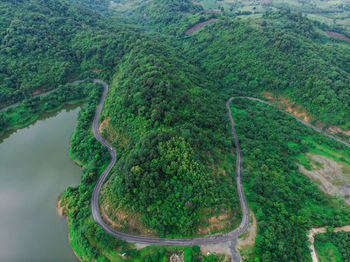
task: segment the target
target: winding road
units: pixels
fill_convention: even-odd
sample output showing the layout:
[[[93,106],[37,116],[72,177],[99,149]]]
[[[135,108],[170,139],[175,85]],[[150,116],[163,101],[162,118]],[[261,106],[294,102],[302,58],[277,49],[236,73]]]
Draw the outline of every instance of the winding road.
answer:
[[[102,144],[107,147],[111,157],[111,160],[109,164],[100,176],[98,181],[93,191],[91,203],[91,207],[93,219],[108,233],[126,241],[134,243],[158,245],[177,245],[181,246],[186,245],[200,245],[229,242],[235,239],[247,230],[249,223],[249,212],[243,189],[241,178],[242,166],[242,161],[241,152],[237,135],[234,127],[234,123],[229,106],[231,99],[227,102],[228,113],[232,124],[232,132],[236,146],[237,158],[236,173],[237,187],[241,205],[243,218],[238,228],[230,232],[202,237],[194,238],[173,239],[165,238],[158,238],[132,235],[120,232],[113,229],[104,222],[99,212],[98,201],[99,192],[109,173],[116,161],[116,157],[115,152],[112,146],[104,140],[99,132],[98,121],[108,90],[108,85],[104,82],[100,80],[92,80],[96,83],[103,85],[104,91],[97,108],[93,123],[93,132],[96,139]]]
[[[300,119],[292,114],[281,109],[278,109],[282,112],[292,117],[297,121],[303,124],[308,127],[312,128],[313,130],[326,136],[333,140],[334,140],[350,148],[350,143],[344,141],[330,134],[325,131],[310,124]],[[238,98],[246,99],[250,100],[255,101],[272,106],[274,106],[274,105],[264,100],[256,98],[250,97],[245,97],[241,96],[243,97],[235,97]]]
[[[45,96],[50,94],[58,90],[60,88],[56,88],[51,90],[50,90],[31,97],[32,98],[36,97],[34,98]],[[23,101],[21,102],[17,102],[15,103],[0,109],[0,112],[2,112],[10,108],[12,108],[22,103]],[[76,80],[70,83],[69,84],[73,86],[84,82],[84,80]]]
[[[104,222],[99,212],[98,202],[99,192],[109,173],[116,161],[116,155],[112,146],[104,140],[99,132],[98,123],[100,115],[108,90],[108,85],[101,80],[96,79],[92,81],[100,84],[105,88],[97,108],[93,123],[93,133],[96,139],[102,144],[107,147],[111,157],[110,162],[106,168],[100,176],[98,181],[93,191],[91,202],[91,207],[93,219],[108,233],[126,241],[134,243],[158,245],[177,245],[181,246],[186,245],[202,245],[224,243],[229,243],[235,260],[240,260],[239,256],[234,249],[237,238],[247,230],[249,225],[249,211],[242,184],[242,159],[241,150],[232,115],[230,105],[233,100],[238,98],[252,100],[272,106],[270,103],[260,99],[251,97],[232,97],[226,102],[226,106],[231,124],[233,138],[236,149],[236,177],[237,187],[242,213],[242,220],[238,228],[230,232],[202,237],[194,238],[171,239],[167,238],[160,238],[141,236],[132,235],[120,232],[113,229]],[[332,139],[341,143],[350,148],[350,144],[339,139],[329,134],[318,128],[311,125],[292,115],[282,110],[280,110],[294,118],[299,122],[311,128],[316,131],[325,135]]]
[[[91,207],[93,219],[108,233],[129,242],[144,244],[163,245],[201,245],[227,242],[234,241],[249,228],[249,212],[242,184],[242,158],[240,146],[233,119],[230,107],[232,100],[239,98],[255,101],[270,105],[272,104],[260,99],[251,97],[231,97],[226,103],[226,107],[228,111],[228,116],[231,123],[233,139],[236,147],[236,179],[238,192],[242,213],[242,220],[238,228],[230,232],[203,237],[195,238],[172,239],[166,238],[158,238],[132,235],[120,232],[113,229],[104,222],[99,212],[98,201],[99,192],[109,173],[116,161],[116,155],[112,146],[104,140],[99,132],[98,123],[99,118],[108,90],[108,85],[102,81],[96,79],[92,81],[100,84],[105,88],[97,108],[93,123],[93,132],[96,139],[102,144],[107,147],[111,157],[111,160],[109,164],[100,176],[98,181],[93,191],[91,203]],[[311,125],[292,115],[287,113],[298,121],[314,130],[327,136],[332,139],[350,147],[350,144],[339,139],[329,134],[318,128]]]
[[[226,103],[226,107],[231,124],[232,134],[236,150],[236,179],[237,187],[242,213],[242,220],[239,226],[234,230],[230,232],[195,238],[183,238],[178,239],[160,238],[140,236],[132,235],[120,232],[113,229],[104,222],[99,212],[98,199],[101,188],[114,165],[116,161],[116,153],[112,146],[104,140],[99,132],[98,122],[108,90],[108,86],[103,80],[94,79],[93,82],[100,84],[105,88],[99,102],[93,121],[93,133],[96,139],[107,148],[110,154],[111,158],[110,162],[99,178],[93,190],[91,202],[92,217],[106,232],[128,242],[143,244],[160,245],[176,245],[180,246],[197,245],[203,245],[225,243],[231,248],[234,260],[240,261],[239,254],[236,252],[235,247],[238,237],[246,231],[249,225],[249,211],[242,184],[242,159],[241,150],[230,106],[231,102],[235,99],[246,99],[266,104],[274,107],[274,105],[262,99],[251,97],[231,97]],[[280,109],[280,111],[285,113],[306,126],[350,148],[350,143],[341,140],[285,111]],[[69,84],[74,85],[84,82],[84,80],[77,80]],[[55,91],[55,89],[48,92],[38,95],[39,96],[47,95]],[[19,103],[16,103],[0,111],[16,106]]]

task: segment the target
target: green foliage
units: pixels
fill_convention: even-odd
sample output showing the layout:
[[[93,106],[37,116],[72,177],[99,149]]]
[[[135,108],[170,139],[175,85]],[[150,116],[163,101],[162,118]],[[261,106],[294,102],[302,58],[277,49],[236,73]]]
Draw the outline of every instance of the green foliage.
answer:
[[[113,10],[122,15],[130,19],[135,23],[142,25],[150,29],[162,32],[166,32],[167,35],[171,35],[178,36],[183,34],[187,28],[199,22],[201,22],[213,16],[213,15],[202,13],[202,6],[195,5],[189,0],[149,0],[145,1],[139,0],[117,0],[121,4],[114,7]],[[124,8],[122,7],[129,4],[128,8]]]
[[[71,140],[70,155],[74,160],[83,165],[83,174],[80,185],[76,187],[69,187],[62,193],[61,198],[65,207],[65,212],[68,219],[71,239],[71,244],[78,256],[88,259],[96,259],[99,261],[108,261],[107,258],[98,250],[102,249],[106,252],[112,252],[116,253],[123,248],[128,250],[130,246],[124,242],[104,232],[104,230],[91,219],[91,215],[90,202],[93,189],[99,175],[106,166],[109,160],[109,155],[107,150],[95,139],[90,131],[91,124],[95,114],[96,108],[102,92],[102,88],[99,84],[99,88],[95,88],[90,91],[87,102],[84,105],[79,113],[77,126]]]
[[[0,134],[7,130],[16,128],[24,126],[30,123],[36,119],[39,115],[45,112],[50,112],[58,109],[64,105],[70,103],[80,101],[85,99],[90,93],[95,92],[94,89],[97,89],[97,85],[90,83],[82,83],[75,86],[69,84],[61,86],[49,93],[36,96],[26,99],[20,104],[14,107],[10,107],[0,112]]]
[[[136,41],[133,49],[120,66],[113,83],[103,111],[104,117],[110,116],[109,124],[116,130],[128,137],[130,148],[121,149],[121,158],[117,163],[109,186],[114,195],[113,205],[123,205],[142,214],[142,219],[146,225],[157,230],[162,235],[189,235],[197,231],[201,210],[205,208],[218,208],[221,204],[237,212],[232,217],[239,217],[240,213],[236,211],[239,205],[236,193],[234,173],[230,172],[228,176],[210,174],[208,154],[215,155],[213,162],[223,161],[230,152],[230,137],[226,127],[227,119],[224,104],[211,90],[202,88],[199,84],[205,78],[196,68],[177,56],[171,47],[157,43]]]
[[[315,248],[317,253],[320,258],[320,261],[330,261],[343,262],[350,261],[350,232],[339,231],[341,232],[335,232],[324,234],[317,234],[315,237]]]
[[[312,135],[314,140],[321,144],[325,143],[334,148],[342,148],[343,146],[324,137],[301,124],[277,109],[250,101],[239,99],[232,102],[233,113],[242,150],[242,155],[245,165],[245,170],[243,176],[243,181],[248,202],[252,206],[258,222],[258,235],[256,240],[255,251],[257,257],[263,261],[304,261],[310,255],[307,243],[307,233],[312,225],[324,225],[337,226],[349,223],[350,210],[343,202],[327,197],[321,193],[314,182],[300,173],[295,163],[295,158],[298,154],[309,151],[308,144],[301,142]]]
[[[189,230],[195,230],[195,224],[198,223],[200,207],[203,207],[203,202],[211,203],[210,197],[201,194],[213,190],[213,182],[210,175],[204,172],[203,168],[195,159],[194,152],[190,145],[182,137],[173,137],[169,138],[169,135],[162,133],[152,133],[142,138],[139,145],[129,153],[126,157],[121,160],[120,168],[114,182],[116,194],[122,199],[124,198],[130,199],[127,205],[133,205],[146,213],[146,219],[149,221],[150,227],[154,228],[163,233],[174,233],[187,234]]]
[[[252,26],[249,21],[232,20],[226,18],[209,25],[199,34],[194,34],[188,38],[188,53],[207,73],[211,78],[220,83],[222,92],[228,96],[233,94],[250,95],[266,90],[279,94],[285,94],[295,102],[303,105],[311,115],[316,115],[318,120],[337,125],[344,125],[350,121],[349,88],[350,80],[349,62],[350,46],[344,42],[332,44],[317,33],[312,22],[299,14],[286,12],[267,14],[263,21],[258,21]]]
[[[82,109],[79,113],[79,120],[76,128],[71,140],[70,149],[71,154],[70,155],[73,159],[77,159],[84,164],[84,173],[90,173],[86,170],[96,169],[96,167],[100,167],[109,160],[109,156],[105,147],[96,140],[90,131],[91,121],[95,115],[96,105],[99,100],[102,90],[101,85],[99,89],[95,89],[90,92],[89,97],[90,101],[84,105]],[[97,178],[90,175],[86,175],[88,176],[83,176],[83,182],[89,184]]]
[[[53,87],[67,82],[74,76],[80,74],[84,77],[94,71],[100,71],[99,75],[106,78],[112,74],[114,66],[118,63],[119,59],[128,49],[126,45],[132,35],[136,34],[135,30],[128,27],[116,20],[113,23],[91,10],[76,6],[62,0],[31,0],[27,1],[0,1],[1,18],[0,35],[0,107],[31,97],[33,92],[37,90],[47,90]]]
[[[33,91],[44,91],[67,82],[72,78],[100,77],[107,81],[113,79],[103,111],[103,118],[110,117],[110,127],[121,134],[128,143],[116,148],[118,160],[113,170],[108,188],[114,205],[121,205],[141,214],[143,223],[156,230],[162,236],[192,235],[197,230],[203,208],[218,210],[221,206],[232,211],[232,218],[240,219],[240,214],[233,168],[224,175],[213,173],[210,165],[220,165],[232,152],[231,136],[224,103],[232,95],[256,95],[265,90],[289,96],[294,102],[304,105],[311,114],[328,123],[346,126],[350,120],[350,80],[349,45],[341,40],[329,40],[316,26],[327,27],[310,21],[303,16],[288,11],[269,13],[254,22],[228,19],[219,15],[207,14],[188,0],[113,1],[100,1],[80,0],[69,2],[61,0],[30,0],[26,1],[0,1],[0,107],[21,101],[20,105],[0,113],[0,131],[29,123],[42,112],[56,109],[68,101],[86,99],[71,141],[70,156],[84,167],[81,185],[66,190],[62,196],[66,208],[74,251],[88,260],[105,261],[124,251],[128,257],[123,261],[163,261],[171,252],[184,250],[186,261],[217,261],[216,256],[202,257],[197,248],[156,248],[147,253],[136,251],[132,246],[106,234],[92,221],[90,207],[91,192],[98,177],[109,159],[106,149],[95,140],[91,132],[91,124],[101,92],[94,85],[64,86],[47,96],[33,97]],[[235,117],[245,165],[244,183],[248,200],[256,214],[258,222],[258,235],[254,251],[258,261],[299,261],[308,259],[307,232],[312,225],[338,226],[349,222],[349,210],[341,202],[324,196],[312,181],[299,173],[295,161],[298,154],[307,152],[312,143],[302,142],[309,140],[335,148],[340,146],[312,132],[279,112],[251,103],[236,101]],[[184,31],[193,25],[212,17],[220,17],[217,22],[206,26],[201,32],[190,36],[184,36]],[[102,15],[109,13],[109,4],[118,12],[144,28],[128,24],[123,19]],[[101,11],[97,14],[91,8]]]

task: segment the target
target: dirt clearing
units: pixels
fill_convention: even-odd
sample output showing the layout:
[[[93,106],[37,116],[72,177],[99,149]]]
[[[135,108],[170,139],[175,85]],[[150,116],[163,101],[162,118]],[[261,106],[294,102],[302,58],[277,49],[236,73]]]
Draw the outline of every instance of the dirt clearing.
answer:
[[[251,210],[250,212],[252,220],[247,231],[243,236],[244,237],[239,238],[237,242],[237,249],[242,249],[242,247],[251,246],[253,246],[255,243],[257,232],[257,222],[254,214]]]
[[[346,203],[350,205],[350,198],[349,200],[350,190],[350,172],[347,165],[342,163],[336,162],[335,160],[322,156],[314,154],[307,154],[308,158],[311,160],[312,170],[307,170],[302,164],[297,164],[301,172],[305,175],[314,180],[318,183],[321,190],[327,194],[332,195],[340,196],[344,198]]]
[[[331,126],[327,128],[326,131],[332,134],[337,134],[341,133],[349,137],[350,137],[350,130],[345,131],[339,128],[340,127],[333,126]]]
[[[210,253],[211,254],[225,254],[225,260],[223,261],[232,261],[232,257],[231,252],[229,245],[225,243],[220,243],[222,244],[212,244],[204,245],[200,246],[202,254],[206,256]]]
[[[263,94],[263,96],[267,98],[271,103],[277,104],[278,107],[282,109],[299,118],[308,123],[310,123],[313,118],[309,115],[308,115],[306,110],[302,105],[298,105],[294,104],[287,98],[283,96],[279,96],[278,98],[275,98],[273,94],[269,92],[265,91],[261,93]]]
[[[278,107],[282,109],[299,118],[308,123],[312,123],[310,122],[316,117],[314,117],[307,113],[307,110],[301,105],[295,104],[287,98],[283,96],[279,96],[277,99],[271,92],[265,91],[261,93],[265,97],[272,103],[277,104]],[[329,126],[326,124],[319,121],[315,122],[315,126],[321,129],[325,129],[328,133],[335,134],[343,134],[349,137],[350,137],[350,130],[343,130],[340,128],[336,126]]]
[[[350,42],[350,38],[349,38],[346,36],[340,33],[333,32],[327,31],[324,32],[328,35],[328,36],[342,39],[347,41]]]
[[[211,18],[213,19],[210,19],[204,22],[199,23],[195,25],[186,31],[185,34],[191,34],[197,31],[203,27],[207,25],[212,22],[219,20],[217,19]]]
[[[101,133],[103,133],[103,129],[108,125],[110,118],[110,117],[109,115],[106,119],[105,118],[101,124],[100,123],[99,129],[99,133],[103,134]]]
[[[237,222],[232,219],[232,215],[233,211],[230,209],[225,209],[221,208],[218,214],[212,210],[208,209],[206,209],[202,210],[202,216],[199,227],[198,228],[197,234],[200,235],[207,235],[216,233],[233,229],[236,225]]]

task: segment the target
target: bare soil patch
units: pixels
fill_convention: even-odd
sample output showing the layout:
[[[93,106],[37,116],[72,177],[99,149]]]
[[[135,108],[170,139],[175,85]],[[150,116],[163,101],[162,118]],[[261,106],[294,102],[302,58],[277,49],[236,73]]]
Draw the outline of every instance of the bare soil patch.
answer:
[[[217,21],[218,20],[213,18],[211,19],[210,19],[204,22],[199,23],[195,25],[186,31],[185,34],[191,34],[197,31],[203,27],[207,25],[211,22]]]
[[[281,96],[277,99],[275,99],[275,98],[271,92],[264,91],[263,93],[262,91],[263,96],[267,98],[270,102],[275,103],[282,109],[301,119],[306,122],[310,124],[314,117],[308,114],[306,110],[303,106],[297,104],[293,104],[288,98]],[[325,129],[328,133],[335,134],[343,134],[350,137],[350,130],[343,130],[340,128],[336,126],[327,126],[325,123],[318,121],[315,124],[315,126],[321,129]]]
[[[270,92],[265,91],[261,93],[264,94],[262,95],[268,99],[268,100],[273,101],[274,101],[274,97],[272,93]]]
[[[350,137],[350,130],[343,130],[340,128],[336,126],[331,126],[327,128],[326,131],[332,134],[338,134],[340,133]]]
[[[184,256],[183,251],[180,255],[178,254],[174,254],[170,256],[169,261],[170,262],[184,262]]]
[[[211,233],[216,232],[214,233],[220,232],[226,229],[231,229],[234,225],[232,222],[231,214],[232,210],[225,210],[221,209],[219,213],[220,214],[212,214],[215,213],[211,210],[205,209],[202,212],[203,215],[210,213],[210,214],[206,216],[201,219],[201,224],[202,224],[198,229],[197,234],[202,235],[207,235]]]
[[[41,89],[37,89],[32,92],[32,96],[38,95],[42,93],[43,91]]]
[[[193,1],[191,2],[195,5],[199,5],[197,6],[201,5],[201,3],[197,1]]]
[[[57,205],[57,209],[58,213],[60,216],[64,216],[65,215],[64,211],[64,207],[62,205],[61,207],[62,201],[60,200],[58,200]]]
[[[237,239],[236,250],[236,251],[240,256],[242,261],[249,260],[251,256],[254,252],[254,246],[256,241],[257,231],[257,221],[253,212],[250,209],[251,220],[249,224],[249,226],[246,232],[242,236],[242,237]]]
[[[108,125],[110,118],[110,116],[107,117],[107,118],[103,120],[99,127],[99,133],[102,134],[104,128]]]
[[[122,232],[131,233],[138,235],[147,236],[151,236],[153,237],[158,236],[154,231],[150,229],[145,227],[140,219],[141,218],[141,214],[136,213],[129,210],[125,210],[125,209],[119,206],[113,208],[108,201],[103,201],[100,205],[100,212],[103,219],[106,223],[114,229]]]
[[[232,257],[230,248],[226,243],[222,243],[220,244],[214,244],[202,245],[200,246],[201,250],[201,253],[206,256],[209,254],[207,253],[214,254],[225,254],[225,260],[223,261],[232,261]]]
[[[271,92],[264,91],[262,94],[271,102],[277,104],[277,106],[295,116],[299,118],[308,123],[310,123],[313,118],[312,116],[308,115],[307,111],[306,110],[302,105],[298,105],[293,103],[287,98],[283,96],[281,96],[277,99],[276,100]]]
[[[307,114],[306,109],[302,106],[293,104],[288,98],[280,97],[280,99],[278,103],[278,105],[286,111],[299,118],[308,123],[310,123],[312,119],[312,117]]]
[[[303,166],[301,164],[297,164],[301,172],[305,175],[314,180],[318,182],[320,189],[327,194],[332,195],[336,195],[340,196],[344,198],[346,203],[350,205],[350,200],[348,197],[350,194],[350,175],[349,171],[346,166],[337,162],[332,159],[322,156],[314,154],[308,154],[307,156],[311,159],[312,170],[308,170]],[[320,164],[316,166],[315,162]]]
[[[350,42],[350,38],[349,38],[346,36],[340,33],[333,32],[327,31],[324,32],[328,35],[328,36],[342,39],[347,41]]]
[[[255,244],[257,232],[257,222],[254,214],[251,210],[250,212],[252,219],[252,221],[247,231],[243,237],[238,239],[237,244],[237,249],[242,249],[243,247],[252,246]]]

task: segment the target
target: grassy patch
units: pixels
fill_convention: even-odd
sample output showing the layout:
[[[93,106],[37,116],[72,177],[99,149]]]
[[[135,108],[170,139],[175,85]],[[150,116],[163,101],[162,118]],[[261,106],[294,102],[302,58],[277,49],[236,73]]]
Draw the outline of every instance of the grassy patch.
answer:
[[[204,9],[216,9],[218,8],[218,4],[216,0],[204,0],[200,1],[200,2]]]
[[[350,151],[343,149],[337,149],[328,145],[324,143],[320,144],[316,142],[314,137],[310,136],[303,138],[303,143],[307,145],[308,149],[307,153],[314,154],[326,157],[331,159],[339,163],[343,166],[343,174],[347,177],[350,173]],[[322,167],[322,164],[312,160],[305,153],[301,153],[296,156],[298,162],[302,165],[308,170],[312,170],[313,168],[318,169]]]
[[[305,158],[306,153],[312,150],[320,150],[339,159],[343,150],[339,146],[320,134],[316,133],[273,107],[246,100],[236,99],[231,105],[233,115],[239,140],[241,145],[244,169],[243,176],[243,183],[249,206],[255,213],[258,223],[256,245],[251,253],[259,258],[264,257],[266,261],[273,261],[279,257],[282,261],[287,255],[290,262],[302,259],[310,260],[306,236],[310,225],[335,225],[348,223],[349,215],[349,210],[342,202],[321,193],[313,181],[299,173],[294,159],[303,156],[301,160],[310,167],[320,165]],[[269,243],[277,241],[286,247],[293,242],[293,250],[281,252]],[[268,230],[270,224],[274,228],[273,232]],[[346,153],[341,156],[346,159]],[[292,232],[287,228],[294,228]],[[281,214],[286,217],[281,219]],[[321,145],[316,147],[317,142]],[[279,230],[278,235],[275,230]],[[267,253],[268,248],[271,253]]]
[[[316,252],[319,258],[319,261],[322,262],[341,262],[343,261],[340,253],[336,246],[333,244],[328,240],[320,241],[321,240],[316,240],[314,245],[315,245]]]

